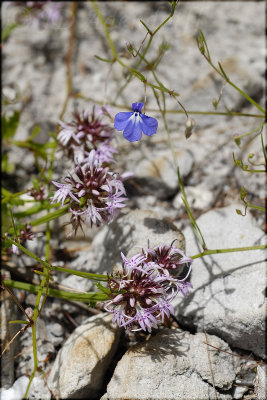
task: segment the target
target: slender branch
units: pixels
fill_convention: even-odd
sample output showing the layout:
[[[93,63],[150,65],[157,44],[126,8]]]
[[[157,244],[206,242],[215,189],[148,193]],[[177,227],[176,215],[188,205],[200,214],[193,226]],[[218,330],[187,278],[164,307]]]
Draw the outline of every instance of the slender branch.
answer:
[[[30,257],[37,261],[40,264],[49,270],[52,271],[66,272],[70,274],[75,275],[89,279],[93,280],[102,281],[106,281],[107,279],[107,275],[89,273],[70,269],[61,267],[53,266],[48,263],[48,262],[43,260],[27,249],[20,244],[7,237],[4,237],[4,240],[11,244],[15,244],[19,249]]]
[[[188,114],[202,115],[219,116],[231,116],[248,117],[259,118],[261,119],[266,118],[262,115],[258,114],[243,113],[230,111],[225,112],[209,111],[207,111],[187,110]],[[80,98],[86,101],[94,102],[95,104],[104,105],[104,102],[99,100],[92,97],[85,96],[80,93],[72,93],[72,97],[76,98]],[[132,107],[126,107],[125,104],[118,104],[115,102],[110,101],[109,104],[114,107],[120,109],[125,109],[132,110]],[[176,110],[167,110],[166,108],[165,112],[166,114],[170,113],[171,114],[184,114],[184,111],[175,109]],[[159,109],[150,108],[146,108],[147,112],[157,112],[158,110]]]
[[[267,245],[257,245],[253,246],[241,247],[233,248],[221,249],[211,250],[207,250],[203,252],[196,255],[190,257],[190,258],[195,259],[208,255],[215,254],[228,253],[233,252],[237,252],[255,250],[260,250],[267,249]]]

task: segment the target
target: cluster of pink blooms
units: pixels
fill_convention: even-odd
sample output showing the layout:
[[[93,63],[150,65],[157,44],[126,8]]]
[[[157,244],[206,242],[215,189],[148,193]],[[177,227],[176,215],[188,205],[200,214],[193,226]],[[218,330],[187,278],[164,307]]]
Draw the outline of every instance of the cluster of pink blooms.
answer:
[[[119,210],[125,206],[124,202],[127,200],[125,189],[121,180],[116,173],[112,173],[109,168],[99,164],[96,161],[96,151],[92,150],[89,155],[87,163],[82,166],[78,164],[75,168],[74,174],[70,174],[64,178],[64,183],[51,181],[58,189],[52,198],[52,202],[62,202],[62,207],[67,199],[71,214],[71,218],[70,222],[73,228],[72,233],[76,233],[78,227],[82,227],[83,223],[99,226],[103,222],[110,223],[114,218]]]
[[[23,7],[23,11],[18,17],[19,22],[24,22],[37,25],[40,29],[47,23],[53,23],[58,22],[61,18],[62,8],[64,4],[60,2],[53,2],[48,0],[46,1],[28,1],[24,2],[20,1],[18,2],[14,2],[15,6]]]
[[[25,226],[25,229],[20,229],[20,233],[19,234],[15,240],[16,241],[23,244],[27,240],[32,240],[36,237],[35,236],[32,231],[31,232],[32,226],[29,224]],[[16,245],[12,244],[11,248],[8,248],[8,252],[9,254],[11,253],[19,255],[19,249]]]
[[[123,262],[123,268],[121,273],[108,276],[108,286],[110,290],[110,299],[104,303],[105,310],[113,314],[113,323],[117,323],[119,327],[123,327],[133,331],[142,330],[150,332],[153,327],[156,329],[159,323],[163,323],[165,318],[169,318],[174,312],[171,302],[180,291],[185,297],[189,292],[189,288],[193,286],[187,280],[191,270],[192,259],[186,256],[183,252],[172,245],[169,246],[164,244],[152,249],[143,249],[142,253],[135,255],[128,261],[122,252],[121,255]],[[180,274],[186,265],[188,269],[185,278],[179,278],[176,274]]]
[[[94,107],[90,115],[87,109],[80,113],[76,110],[73,115],[73,121],[66,123],[60,120],[61,129],[58,135],[59,144],[67,156],[73,159],[76,163],[83,164],[88,162],[90,151],[95,149],[95,160],[98,164],[111,163],[115,161],[113,155],[117,150],[109,144],[115,136],[114,128],[109,125],[102,122],[101,116],[104,114],[109,115],[107,107],[103,107],[99,110],[97,116]]]
[[[51,181],[58,188],[52,199],[52,203],[59,203],[63,206],[65,202],[69,205],[68,209],[71,214],[70,224],[72,225],[72,233],[76,234],[78,228],[82,228],[83,223],[87,224],[99,226],[103,223],[111,223],[122,207],[125,207],[125,202],[127,199],[125,189],[122,181],[130,176],[130,173],[125,173],[120,176],[111,170],[110,164],[115,162],[113,154],[117,152],[109,143],[114,137],[114,128],[107,124],[103,123],[101,119],[103,114],[109,115],[107,107],[103,107],[99,110],[97,116],[93,106],[92,114],[84,110],[80,115],[76,110],[73,122],[65,123],[60,120],[61,129],[58,135],[58,141],[65,154],[71,158],[75,164],[74,172],[63,178],[63,182]]]

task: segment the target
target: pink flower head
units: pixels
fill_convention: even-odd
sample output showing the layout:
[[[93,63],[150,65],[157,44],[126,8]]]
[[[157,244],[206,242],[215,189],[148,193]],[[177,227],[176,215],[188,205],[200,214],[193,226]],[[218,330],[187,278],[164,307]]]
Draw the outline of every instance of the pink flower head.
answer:
[[[124,327],[129,330],[142,330],[150,332],[152,328],[155,328],[174,312],[171,302],[180,291],[185,297],[189,292],[188,288],[193,286],[189,282],[185,282],[185,279],[178,279],[171,274],[174,268],[174,262],[179,267],[178,261],[183,258],[191,266],[192,260],[186,257],[180,250],[176,249],[173,246],[161,245],[152,249],[147,249],[141,254],[136,254],[129,261],[122,252],[123,270],[121,274],[108,276],[108,286],[110,290],[110,300],[105,301],[104,306],[105,310],[113,314],[113,322],[117,323],[119,327]],[[174,258],[179,254],[179,260]]]

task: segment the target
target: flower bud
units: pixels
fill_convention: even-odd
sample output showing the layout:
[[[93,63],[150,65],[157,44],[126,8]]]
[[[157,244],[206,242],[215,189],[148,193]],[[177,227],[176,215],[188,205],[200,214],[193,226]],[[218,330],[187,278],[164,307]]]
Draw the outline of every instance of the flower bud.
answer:
[[[185,136],[187,140],[192,134],[192,132],[195,125],[195,121],[194,119],[189,117],[186,122]]]

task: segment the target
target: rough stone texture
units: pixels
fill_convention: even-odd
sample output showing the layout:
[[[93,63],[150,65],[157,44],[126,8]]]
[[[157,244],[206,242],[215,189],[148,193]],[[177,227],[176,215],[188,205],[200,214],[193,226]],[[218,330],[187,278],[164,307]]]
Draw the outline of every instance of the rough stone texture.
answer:
[[[208,359],[205,335],[201,333],[195,335],[176,329],[170,331],[165,329],[145,343],[136,345],[129,349],[118,363],[111,380],[107,387],[107,392],[101,400],[107,399],[112,400],[132,399],[145,400],[150,399],[187,400],[211,399],[214,395]],[[220,389],[219,399],[231,399],[229,395],[223,394],[222,390],[231,387],[235,374],[231,358],[225,353],[217,351],[210,351],[211,362],[214,378],[215,386]],[[207,335],[208,343],[227,351],[231,350],[225,342],[214,336]]]
[[[202,210],[210,209],[211,206],[214,200],[214,194],[209,190],[203,186],[201,185],[197,185],[199,186],[186,186],[186,192],[187,198],[191,208],[193,209],[200,210],[204,211]],[[176,197],[174,198],[173,202],[173,206],[178,209],[182,206],[184,206],[181,193],[178,193]]]
[[[36,330],[37,344],[37,348],[38,366],[42,368],[45,372],[48,367],[47,360],[51,355],[55,353],[55,348],[52,342],[51,337],[47,329],[46,322],[41,316],[37,321]],[[17,376],[24,375],[30,375],[34,365],[32,346],[32,333],[30,329],[27,329],[24,333],[20,335],[18,341],[20,346],[21,354],[17,361],[16,370]]]
[[[178,297],[174,300],[176,312],[179,319],[189,326],[215,334],[224,339],[233,346],[252,351],[259,356],[264,357],[265,337],[265,298],[264,298],[266,266],[264,262],[264,250],[228,253],[207,256],[194,261],[190,280],[193,286],[190,295],[185,299]],[[238,207],[234,205],[203,214],[197,221],[209,249],[218,249],[250,246],[254,244],[261,244],[264,234],[255,224],[253,217],[248,213],[246,217],[238,216],[234,210]],[[184,232],[186,239],[188,255],[193,255],[201,252],[191,228],[187,228]]]
[[[29,380],[29,378],[25,376],[21,376],[21,377],[17,379],[14,383],[9,389],[1,388],[0,389],[0,394],[1,400],[13,400],[22,399],[26,391]]]
[[[174,245],[181,250],[185,250],[184,236],[172,223],[165,219],[163,219],[157,214],[152,211],[144,210],[134,210],[125,215],[118,217],[113,223],[101,230],[92,243],[92,247],[94,251],[98,271],[111,271],[111,268],[117,263],[121,263],[121,258],[120,253],[123,252],[128,258],[140,252],[142,248],[148,247],[148,240],[150,248],[162,244],[171,244],[173,240],[177,239]]]
[[[177,174],[171,152],[170,150],[165,150],[150,152],[139,162],[137,162],[134,172],[134,180],[138,184],[143,187],[146,192],[153,194],[160,199],[165,199],[174,194],[178,188],[178,183]],[[180,149],[181,150],[175,152],[177,162],[178,162],[182,179],[186,178],[191,171],[194,162],[192,155],[189,151]]]
[[[255,392],[258,400],[264,400],[267,398],[266,372],[267,370],[266,365],[261,365],[257,367],[257,373],[255,381]]]
[[[9,324],[9,321],[17,319],[16,305],[8,292],[4,290],[1,300],[1,347],[2,347],[1,351],[3,351],[10,342],[12,338],[17,332],[19,330],[15,324]],[[14,356],[16,351],[17,343],[13,341],[13,343],[11,344],[3,355],[1,361],[5,368],[1,368],[1,386],[4,388],[9,388],[13,384],[14,380]],[[10,279],[10,272],[2,270],[2,276],[5,276],[5,279]]]
[[[41,400],[39,399],[46,400],[50,400],[51,398],[51,393],[48,387],[43,378],[44,377],[39,376],[35,376],[30,387],[29,394],[28,396],[29,400]]]
[[[102,388],[104,374],[110,363],[118,345],[119,334],[119,330],[111,326],[111,315],[106,315],[102,314],[89,318],[85,323],[77,328],[70,336],[63,346],[58,354],[48,379],[48,385],[55,395],[63,399],[68,399],[72,398],[77,399],[88,398],[88,396],[94,398]]]
[[[165,86],[179,92],[181,101],[188,110],[212,110],[212,98],[218,98],[223,83],[200,54],[196,46],[195,37],[200,28],[204,31],[214,63],[220,60],[232,80],[254,98],[264,104],[263,96],[265,65],[265,2],[180,2],[174,16],[154,37],[147,59],[153,60],[163,39],[171,46],[156,69]],[[203,326],[228,340],[232,344],[257,351],[260,347],[256,342],[262,339],[262,284],[263,268],[253,262],[262,259],[262,252],[220,254],[195,261],[192,276],[194,289],[187,303],[182,301],[179,306],[179,319],[185,313],[184,323],[202,330]],[[59,26],[46,26],[44,30],[36,30],[33,26],[25,25],[15,29],[3,46],[3,91],[17,93],[20,100],[7,106],[7,111],[23,108],[15,140],[26,140],[34,126],[39,125],[42,129],[35,139],[39,143],[47,143],[49,130],[54,131],[66,96],[66,67],[65,63],[69,34],[69,24],[65,21]],[[195,114],[196,126],[189,140],[184,139],[185,116],[167,112],[167,118],[175,151],[188,151],[194,156],[189,159],[190,173],[185,179],[190,204],[193,208],[204,207],[201,193],[191,195],[190,190],[200,185],[213,194],[213,200],[206,207],[214,207],[219,194],[225,205],[239,199],[238,188],[245,185],[250,201],[255,205],[265,197],[262,174],[247,174],[235,167],[232,158],[233,151],[245,161],[249,152],[255,152],[256,163],[260,163],[261,143],[257,140],[245,150],[237,148],[231,137],[253,130],[260,122],[254,118],[226,117]],[[94,54],[108,58],[112,56],[102,29],[89,2],[80,2],[72,67],[73,89],[94,100],[116,102],[111,115],[124,110],[134,101],[144,101],[144,84],[134,78],[122,94],[116,99],[117,90],[123,85],[122,69],[116,62],[110,71],[110,65],[95,59]],[[141,18],[154,30],[169,14],[170,2],[126,2],[123,8],[120,2],[98,4],[110,22],[111,36],[120,55],[125,51],[125,42],[131,42],[137,49],[144,39],[145,29],[140,23]],[[141,246],[149,239],[159,236],[156,230],[144,229],[143,222],[133,221],[130,225],[135,235],[118,225],[106,227],[98,233],[94,243],[96,249],[81,252],[75,261],[75,267],[88,271],[103,272],[120,260],[120,245],[126,254],[131,246],[138,244],[138,234],[144,233]],[[153,153],[157,161],[169,147],[163,122],[151,90],[147,87],[147,113],[159,120],[158,133],[149,138],[144,136],[140,142],[130,144],[124,140],[121,133],[117,133],[118,159],[126,170],[137,171],[149,185],[151,177],[146,159]],[[234,211],[229,218],[214,218],[215,213],[207,214],[207,219],[199,219],[209,247],[229,247],[245,245],[257,240],[257,229],[248,222],[250,217],[236,217],[241,230],[232,228]],[[172,209],[170,202],[160,207],[155,194],[160,193],[162,197],[174,195],[177,187],[177,180],[173,172],[165,169],[171,182],[167,182],[164,174],[151,190],[154,200],[146,201],[149,196],[139,196],[138,208],[156,210],[161,220],[164,216],[174,219],[185,213],[184,206]],[[33,168],[34,155],[21,148],[13,148],[9,153],[10,161],[14,163],[16,174],[7,181],[11,190],[23,190],[35,172]],[[254,113],[255,109],[227,84],[217,111],[224,112],[226,107],[238,111]],[[21,339],[22,354],[18,359],[17,375],[31,373],[32,366],[30,330]],[[47,355],[53,353],[63,337],[52,339],[49,332],[38,337],[39,357],[42,366]],[[77,312],[74,307],[55,299],[50,309],[47,302],[42,314],[49,318],[51,312],[62,317],[62,310]],[[90,110],[92,105],[89,101],[71,99],[63,120],[70,122],[74,104],[80,109],[84,107]],[[69,168],[58,153],[53,173],[53,180],[61,179]],[[12,5],[5,8],[7,2],[3,2],[3,24],[13,23]],[[190,230],[186,230],[188,255],[198,253]],[[198,375],[192,374],[190,384],[199,383],[199,395],[208,393]],[[61,219],[55,229],[57,240],[62,241],[65,237]],[[167,111],[180,109],[172,97],[166,96]],[[81,281],[69,278],[65,283],[74,288],[81,287]],[[92,238],[95,234],[94,230],[85,229],[86,237]],[[122,59],[129,65],[137,59]],[[152,80],[151,72],[145,71],[148,81]],[[180,218],[178,224],[188,223],[188,219]],[[171,242],[173,230],[166,233]],[[87,280],[82,289],[90,290]],[[104,256],[103,242],[109,252]],[[62,283],[62,275],[59,280],[55,274],[55,281]],[[239,236],[245,232],[246,241]],[[252,265],[240,269],[247,263]],[[147,191],[143,184],[140,189]]]

